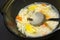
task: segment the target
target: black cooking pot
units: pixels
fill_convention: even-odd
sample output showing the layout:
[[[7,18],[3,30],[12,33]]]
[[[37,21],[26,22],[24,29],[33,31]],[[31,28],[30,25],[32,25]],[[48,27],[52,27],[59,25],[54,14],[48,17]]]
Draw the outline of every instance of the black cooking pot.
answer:
[[[0,7],[1,10],[0,11],[1,11],[4,18],[4,22],[9,31],[10,31],[14,34],[21,38],[29,38],[27,37],[23,34],[17,30],[17,28],[15,20],[16,15],[17,15],[21,8],[22,8],[32,3],[37,2],[45,2],[49,3],[53,5],[58,9],[59,13],[60,13],[60,0],[6,0],[2,5],[1,9]],[[48,34],[50,35],[47,35],[43,37],[39,37],[39,39],[45,39],[47,37],[51,36],[53,34]],[[59,23],[57,27],[52,33],[58,30],[59,30],[60,22],[59,20]],[[59,14],[59,15],[60,15],[60,14]]]

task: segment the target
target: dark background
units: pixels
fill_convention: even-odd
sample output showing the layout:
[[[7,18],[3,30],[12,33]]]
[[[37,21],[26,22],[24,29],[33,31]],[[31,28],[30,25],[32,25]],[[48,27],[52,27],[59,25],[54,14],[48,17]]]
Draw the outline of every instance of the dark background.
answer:
[[[0,12],[0,40],[23,40],[25,39],[18,38],[18,37],[14,35],[10,32],[8,30],[4,24],[3,16],[2,16]],[[55,32],[54,32],[52,36],[49,37],[45,40],[60,40],[60,30],[59,30]],[[0,0],[0,7],[1,5],[4,1],[5,0]]]

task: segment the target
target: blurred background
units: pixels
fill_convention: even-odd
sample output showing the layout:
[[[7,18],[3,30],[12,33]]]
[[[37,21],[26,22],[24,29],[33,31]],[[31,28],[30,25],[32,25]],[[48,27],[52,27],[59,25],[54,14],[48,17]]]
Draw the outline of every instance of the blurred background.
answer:
[[[29,39],[25,39],[19,38],[11,33],[12,32],[9,32],[4,23],[3,17],[1,13],[0,14],[0,40],[27,40]],[[55,32],[54,32],[52,36],[51,36],[44,40],[60,40],[60,30],[59,30]],[[1,8],[3,1],[4,3],[4,0],[0,0],[0,6]],[[29,40],[31,40],[30,38]],[[36,40],[36,39],[35,38],[35,40]],[[38,40],[39,40],[39,39],[38,38]]]

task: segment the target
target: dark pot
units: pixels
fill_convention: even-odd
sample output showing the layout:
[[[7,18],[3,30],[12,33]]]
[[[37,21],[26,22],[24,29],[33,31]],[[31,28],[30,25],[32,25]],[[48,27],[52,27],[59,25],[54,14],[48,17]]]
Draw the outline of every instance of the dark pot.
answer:
[[[22,33],[17,30],[17,26],[16,26],[15,18],[17,14],[17,15],[21,8],[25,7],[27,5],[35,2],[46,2],[49,3],[55,6],[58,9],[59,12],[60,13],[60,0],[6,0],[3,4],[0,11],[1,11],[4,18],[4,22],[6,26],[8,28],[8,30],[20,38],[29,38],[24,36],[26,36],[21,33]],[[52,34],[49,34],[49,35],[43,37],[39,37],[39,39],[45,39],[47,37],[51,36]],[[55,31],[59,30],[60,23],[58,24],[57,28],[54,30],[54,33]],[[60,15],[60,14],[59,14]],[[59,21],[60,22],[60,21]],[[53,33],[53,32],[52,32]]]

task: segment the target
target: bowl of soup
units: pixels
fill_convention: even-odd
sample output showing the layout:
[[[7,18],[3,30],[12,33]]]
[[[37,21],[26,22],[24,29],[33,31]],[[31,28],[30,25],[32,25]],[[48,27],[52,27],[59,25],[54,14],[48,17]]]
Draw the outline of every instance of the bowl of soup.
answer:
[[[58,21],[49,20],[49,19],[54,18],[59,18],[59,13],[56,8],[52,5],[47,3],[41,2],[36,2],[34,3],[33,3],[29,5],[28,5],[20,10],[17,16],[16,15],[16,20],[18,31],[19,31],[25,35],[27,37],[39,37],[44,36],[49,34],[56,28],[59,23]],[[54,25],[53,26],[53,24],[54,24]]]

